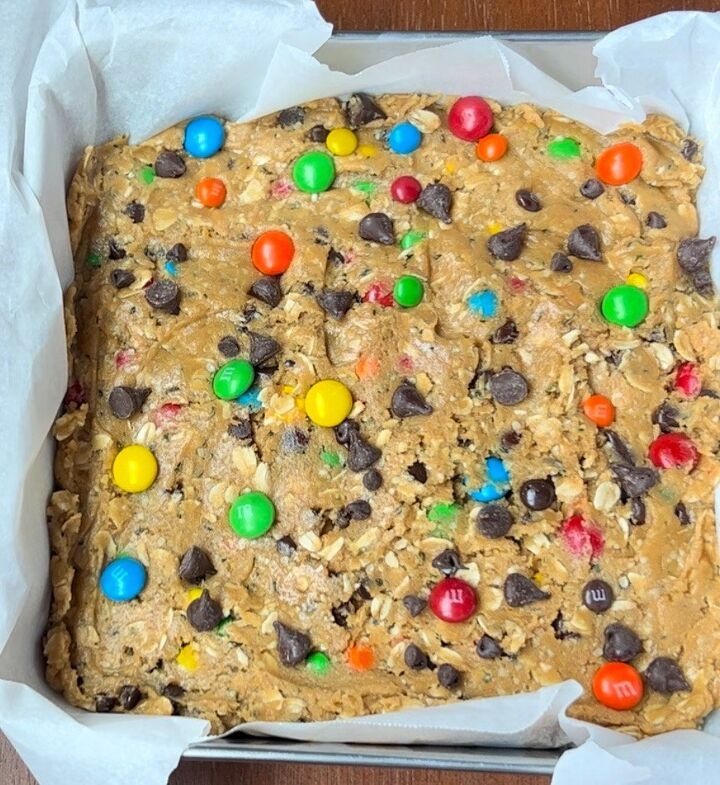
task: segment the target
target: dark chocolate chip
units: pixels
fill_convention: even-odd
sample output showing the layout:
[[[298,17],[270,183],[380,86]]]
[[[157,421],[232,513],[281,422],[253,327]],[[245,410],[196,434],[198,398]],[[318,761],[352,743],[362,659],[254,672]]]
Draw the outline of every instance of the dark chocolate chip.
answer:
[[[524,246],[527,233],[527,224],[522,223],[514,227],[495,233],[489,237],[486,244],[489,252],[494,257],[503,261],[515,261],[520,255]]]
[[[331,613],[334,621],[338,626],[345,628],[347,627],[347,618],[353,611],[353,609],[349,603],[342,603],[342,604],[331,609]]]
[[[278,353],[281,349],[280,343],[270,336],[260,334],[255,332],[249,331],[248,333],[250,341],[249,354],[249,360],[252,365],[257,366],[261,366]]]
[[[663,215],[655,211],[652,211],[648,213],[646,220],[646,225],[651,228],[657,229],[661,229],[667,227],[667,222]]]
[[[702,296],[708,298],[714,295],[714,287],[710,273],[710,255],[717,239],[713,236],[706,239],[696,238],[686,238],[679,243],[677,251],[677,260],[681,268],[690,280],[695,290]]]
[[[194,584],[198,584],[206,578],[217,573],[210,557],[205,550],[197,546],[193,546],[182,556],[178,571],[178,575],[181,580]]]
[[[387,214],[378,212],[368,214],[360,220],[358,227],[359,236],[365,240],[385,245],[394,245],[395,241],[394,221]]]
[[[680,502],[675,505],[674,512],[679,521],[682,526],[689,525],[692,523],[691,518],[686,506],[683,502]]]
[[[440,665],[437,672],[438,681],[440,685],[448,689],[454,689],[459,685],[461,677],[460,672],[450,664],[445,663]]]
[[[556,497],[554,483],[549,479],[531,479],[522,483],[519,489],[519,495],[522,502],[529,510],[539,511],[547,509],[555,502]]]
[[[504,582],[503,591],[506,602],[511,607],[522,607],[540,601],[547,600],[551,595],[539,588],[536,583],[525,575],[518,573],[510,573]]]
[[[620,198],[625,205],[632,206],[636,205],[636,198],[634,194],[624,189],[619,189],[619,194]]]
[[[357,435],[350,439],[348,450],[347,467],[354,472],[360,472],[370,468],[375,463],[379,460],[382,454],[380,449],[371,444],[361,437]]]
[[[250,295],[272,307],[276,307],[282,299],[283,294],[278,277],[264,276],[254,281],[250,287],[248,292]]]
[[[132,710],[139,703],[142,698],[142,694],[136,685],[124,685],[119,692],[119,702],[124,711],[128,711]]]
[[[182,176],[186,173],[186,164],[183,158],[176,152],[168,150],[163,150],[157,156],[154,167],[155,175],[161,178],[178,178]]]
[[[417,481],[423,484],[427,482],[428,476],[426,465],[420,461],[416,461],[408,467],[407,472]]]
[[[285,535],[277,540],[275,544],[277,552],[283,556],[289,558],[293,556],[297,549],[296,541],[289,535]]]
[[[581,185],[579,190],[582,196],[589,199],[594,200],[604,193],[605,189],[602,183],[598,180],[594,178],[590,178]]]
[[[299,106],[294,106],[281,110],[277,116],[277,123],[281,128],[286,129],[301,125],[305,119],[305,112],[303,108]]]
[[[406,648],[404,654],[404,660],[406,665],[413,670],[421,670],[427,668],[429,665],[429,660],[427,654],[414,644],[409,644]]]
[[[403,603],[409,614],[413,617],[417,616],[427,607],[427,601],[415,595],[406,595],[403,599]]]
[[[697,143],[693,140],[687,137],[683,142],[680,151],[682,156],[688,161],[692,161],[697,153],[699,148]]]
[[[186,612],[187,618],[191,625],[197,630],[201,632],[206,632],[212,630],[219,624],[223,617],[223,613],[221,605],[217,601],[213,600],[207,590],[203,590],[201,596],[190,603],[187,608]]]
[[[495,503],[490,503],[482,507],[476,518],[476,526],[479,532],[490,539],[497,539],[505,536],[513,525],[514,521],[513,515],[505,506]]]
[[[580,637],[578,633],[568,630],[564,618],[562,611],[559,609],[555,619],[550,623],[554,631],[554,636],[557,640],[576,639]]]
[[[362,92],[353,94],[343,105],[343,109],[347,118],[348,124],[351,129],[356,129],[361,126],[365,125],[376,120],[386,119],[386,114],[370,95]]]
[[[456,550],[448,548],[444,550],[433,559],[431,563],[433,567],[447,577],[452,576],[464,566],[458,553]]]
[[[309,131],[307,135],[309,140],[314,142],[324,144],[329,134],[329,130],[323,126],[323,125],[319,124],[312,127]]]
[[[690,691],[691,688],[682,670],[676,661],[668,657],[656,657],[648,666],[643,675],[649,686],[654,690],[662,694],[667,695],[682,691]]]
[[[127,386],[116,386],[111,391],[108,398],[108,404],[113,415],[119,419],[125,420],[129,418],[140,411],[144,402],[151,392],[150,388],[134,388]]]
[[[401,419],[413,416],[424,415],[428,415],[433,412],[433,408],[425,399],[417,389],[415,385],[408,380],[404,380],[396,389],[393,393],[390,406],[390,410],[393,416]]]
[[[631,514],[630,523],[635,526],[644,525],[646,522],[646,506],[643,500],[639,498],[631,498]]]
[[[519,189],[515,195],[515,200],[520,207],[530,212],[538,212],[543,208],[537,195],[526,189]]]
[[[707,388],[702,387],[699,393],[699,397],[703,397],[710,398],[715,400],[720,399],[720,393],[714,390]]]
[[[310,441],[309,434],[304,430],[298,427],[292,427],[283,431],[281,438],[281,447],[284,452],[291,454],[301,454],[305,453]]]
[[[247,440],[252,439],[253,435],[252,426],[251,422],[249,418],[245,418],[235,422],[231,422],[228,428],[228,434],[234,438],[241,440]]]
[[[362,481],[365,488],[370,491],[377,491],[382,485],[382,476],[378,470],[372,468],[364,473]]]
[[[588,609],[597,614],[603,613],[611,607],[615,598],[613,589],[606,581],[598,579],[593,579],[584,586],[582,593],[582,602]]]
[[[341,511],[340,515],[348,520],[365,520],[369,518],[371,514],[371,506],[366,500],[358,499],[346,505]]]
[[[494,400],[498,403],[503,405],[510,406],[518,404],[527,398],[529,390],[527,381],[522,374],[509,368],[506,368],[492,375],[489,380],[488,385],[489,391]]]
[[[108,245],[108,258],[111,260],[118,260],[122,259],[126,257],[126,250],[119,246],[115,239],[110,239]]]
[[[187,260],[188,256],[188,252],[186,246],[182,243],[175,243],[166,253],[166,260],[181,263]]]
[[[353,305],[355,298],[355,293],[348,290],[336,290],[324,289],[317,294],[317,300],[322,309],[336,319],[341,319]]]
[[[166,279],[154,280],[145,290],[145,297],[150,306],[154,309],[169,313],[176,316],[179,312],[180,291],[177,284],[172,281]]]
[[[328,229],[323,226],[318,226],[313,229],[314,243],[321,245],[329,245],[330,237],[330,233]]]
[[[554,253],[551,259],[550,267],[552,271],[557,272],[567,273],[571,272],[573,268],[573,264],[570,258],[564,253],[558,251]]]
[[[623,491],[627,497],[634,498],[640,497],[657,484],[659,478],[657,472],[652,469],[645,467],[628,466],[621,464],[612,464],[610,468],[618,481]]]
[[[145,215],[145,209],[144,205],[136,201],[131,201],[126,207],[124,213],[131,219],[133,223],[139,223],[143,222]]]
[[[597,261],[601,261],[600,237],[595,228],[588,224],[584,224],[573,229],[568,237],[567,244],[568,254],[584,260]]]
[[[312,646],[311,640],[309,636],[278,621],[274,621],[273,626],[277,634],[277,641],[278,655],[282,664],[288,666],[294,666],[304,661],[311,650]]]
[[[453,202],[453,197],[449,188],[445,185],[441,183],[432,183],[424,187],[416,202],[418,207],[425,212],[446,224],[452,223],[451,213]]]
[[[518,337],[519,333],[516,323],[512,319],[508,319],[501,326],[496,329],[491,338],[491,342],[494,344],[511,344],[515,342]]]
[[[118,702],[115,696],[107,695],[98,695],[95,699],[95,711],[99,713],[109,713],[116,707]]]
[[[513,430],[508,430],[501,435],[500,442],[501,448],[505,451],[509,451],[520,443],[523,435]]]
[[[631,629],[620,623],[616,622],[609,625],[604,629],[604,639],[603,656],[606,660],[611,661],[629,662],[637,656],[642,650],[642,644],[639,638]]]
[[[345,258],[343,254],[339,251],[332,247],[328,250],[327,257],[327,262],[331,264],[340,265],[345,263]]]
[[[162,695],[174,701],[183,698],[187,691],[179,684],[171,682],[165,685],[162,691]]]
[[[479,657],[483,659],[498,659],[506,654],[496,639],[489,635],[485,634],[476,642],[476,651]]]
[[[110,275],[110,283],[117,289],[123,289],[129,287],[136,279],[134,274],[128,270],[118,268],[113,270]]]
[[[348,447],[353,438],[359,437],[359,424],[355,421],[351,419],[346,419],[336,426],[334,430],[336,440],[339,444]]]
[[[629,447],[621,437],[613,429],[602,429],[608,443],[622,460],[625,463],[632,466],[636,463],[634,455]]]
[[[669,433],[680,427],[679,420],[679,411],[671,404],[666,400],[652,413],[652,422],[658,425],[662,433]]]
[[[217,346],[218,349],[222,355],[228,358],[236,357],[240,351],[240,347],[238,342],[232,335],[226,335],[219,340]]]

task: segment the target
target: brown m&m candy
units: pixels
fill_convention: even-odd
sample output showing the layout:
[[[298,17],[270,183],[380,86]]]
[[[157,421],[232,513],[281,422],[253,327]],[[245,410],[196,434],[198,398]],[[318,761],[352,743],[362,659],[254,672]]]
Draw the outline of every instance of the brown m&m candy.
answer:
[[[595,613],[603,613],[611,607],[614,601],[614,593],[612,588],[606,581],[598,579],[593,579],[586,584],[582,591],[582,602],[587,608]]]

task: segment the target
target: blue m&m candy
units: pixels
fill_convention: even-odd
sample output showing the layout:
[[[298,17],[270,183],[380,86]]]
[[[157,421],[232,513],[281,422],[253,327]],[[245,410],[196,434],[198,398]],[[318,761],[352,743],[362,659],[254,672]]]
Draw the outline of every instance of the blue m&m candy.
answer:
[[[137,597],[145,586],[147,578],[146,569],[140,561],[131,557],[123,556],[110,562],[103,570],[100,576],[99,584],[102,592],[107,598],[115,602],[127,602]]]
[[[505,484],[509,483],[510,479],[509,473],[503,461],[499,458],[491,456],[486,459],[486,473],[489,480],[496,483]]]
[[[503,461],[495,456],[491,456],[486,459],[486,474],[487,482],[476,489],[469,491],[468,494],[473,500],[483,503],[488,503],[499,500],[505,496],[509,489],[510,475]]]
[[[225,137],[225,131],[223,125],[217,118],[210,116],[199,116],[190,121],[185,129],[184,142],[184,149],[191,155],[198,158],[207,158],[215,154],[222,148]]]
[[[413,152],[420,146],[422,139],[422,134],[418,128],[409,122],[401,122],[392,129],[388,137],[388,145],[393,152],[401,154],[409,154]]]
[[[498,306],[498,296],[491,290],[482,290],[469,296],[467,302],[471,311],[477,314],[484,319],[489,319],[493,317],[497,314]]]

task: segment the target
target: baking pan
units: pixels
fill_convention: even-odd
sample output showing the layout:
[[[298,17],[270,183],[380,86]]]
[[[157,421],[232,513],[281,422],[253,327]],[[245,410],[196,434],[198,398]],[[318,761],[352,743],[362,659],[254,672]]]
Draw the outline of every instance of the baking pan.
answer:
[[[254,737],[237,733],[224,738],[192,745],[184,754],[183,758],[219,761],[257,761],[420,768],[512,773],[551,774],[562,750],[535,750],[515,748],[378,745],[306,742]],[[591,52],[593,44],[601,35],[597,33],[500,32],[492,34],[547,73],[574,90],[599,82],[594,75],[595,59]],[[383,34],[354,33],[335,35],[316,52],[318,59],[333,68],[353,73],[382,60],[411,51],[461,40],[471,34],[445,33],[389,33]]]

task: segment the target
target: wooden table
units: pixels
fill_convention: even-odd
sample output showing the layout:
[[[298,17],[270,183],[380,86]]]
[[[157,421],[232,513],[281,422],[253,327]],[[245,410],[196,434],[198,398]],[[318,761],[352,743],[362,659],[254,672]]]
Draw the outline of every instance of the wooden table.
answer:
[[[366,31],[393,30],[499,31],[506,30],[607,30],[656,13],[669,10],[720,10],[720,0],[545,0],[402,0],[316,0],[326,18],[340,30]],[[359,768],[332,766],[268,764],[214,764],[183,762],[172,776],[169,785],[294,785],[307,782],[319,785],[452,785],[462,779],[463,785],[546,785],[550,778],[529,776],[480,774],[393,769]],[[0,784],[5,785],[36,785],[35,780],[0,733]]]

